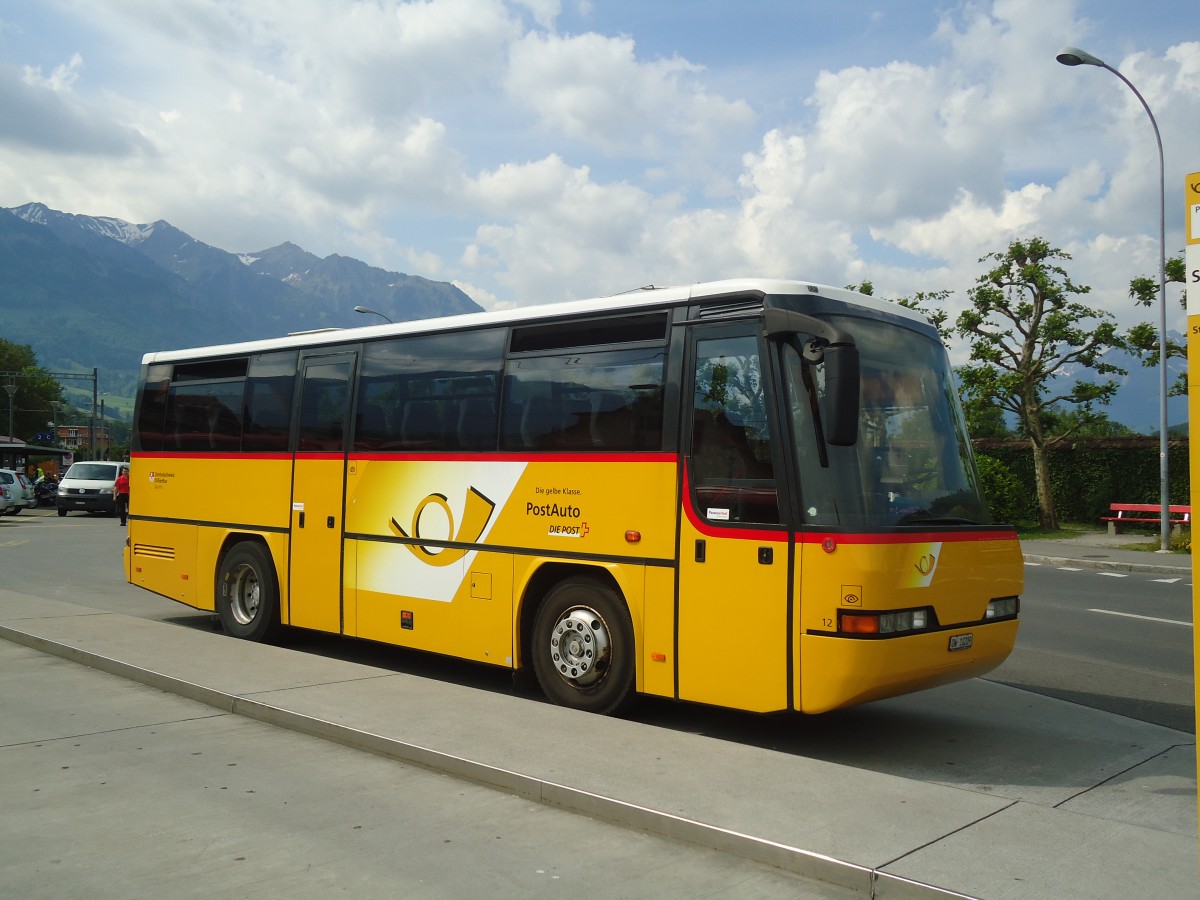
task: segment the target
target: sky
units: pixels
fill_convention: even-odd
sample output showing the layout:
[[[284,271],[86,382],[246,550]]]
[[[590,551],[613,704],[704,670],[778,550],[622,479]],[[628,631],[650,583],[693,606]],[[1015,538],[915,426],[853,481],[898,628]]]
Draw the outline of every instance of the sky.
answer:
[[[680,284],[747,276],[784,277],[838,286],[870,281],[884,298],[947,290],[952,317],[987,266],[979,260],[1018,239],[1040,235],[1072,256],[1065,265],[1073,280],[1092,287],[1086,301],[1126,325],[1158,316],[1131,303],[1129,280],[1158,270],[1159,168],[1153,129],[1135,94],[1109,71],[1055,62],[1060,47],[1078,45],[1120,71],[1143,93],[1158,122],[1164,146],[1168,256],[1183,252],[1184,176],[1200,169],[1200,19],[1186,0],[740,0],[38,0],[0,0],[0,208],[41,201],[53,209],[143,223],[165,220],[203,242],[247,254],[291,241],[322,257],[337,252],[391,270],[454,283],[488,309],[614,294],[648,284]],[[1168,289],[1169,327],[1184,330],[1175,287]]]

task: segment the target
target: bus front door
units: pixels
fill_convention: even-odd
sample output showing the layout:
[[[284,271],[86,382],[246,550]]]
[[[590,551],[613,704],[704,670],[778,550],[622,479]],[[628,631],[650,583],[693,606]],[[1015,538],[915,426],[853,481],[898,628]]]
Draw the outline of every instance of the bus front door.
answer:
[[[686,467],[681,499],[678,616],[678,694],[681,699],[762,712],[789,708],[789,531],[782,522],[773,455],[772,392],[764,369],[765,349],[760,326],[713,325],[696,328],[690,342],[692,385],[691,413],[684,444]]]
[[[337,633],[342,631],[343,520],[346,446],[349,402],[355,358],[353,352],[308,357],[303,360],[303,376],[293,474],[288,604],[288,622],[295,626]]]

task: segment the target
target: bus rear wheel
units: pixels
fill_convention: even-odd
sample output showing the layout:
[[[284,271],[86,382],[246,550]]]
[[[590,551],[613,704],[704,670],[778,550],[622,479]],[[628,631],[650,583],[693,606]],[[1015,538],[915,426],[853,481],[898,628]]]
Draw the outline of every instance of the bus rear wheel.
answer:
[[[216,607],[223,629],[232,636],[253,641],[266,641],[276,636],[280,628],[278,587],[273,567],[268,556],[258,543],[244,542],[234,546],[221,560],[216,581]]]
[[[635,672],[632,624],[626,607],[619,595],[608,586],[592,578],[579,577],[560,582],[546,596],[535,616],[531,651],[534,671],[545,695],[557,704],[600,714],[611,714],[622,708],[632,696]]]

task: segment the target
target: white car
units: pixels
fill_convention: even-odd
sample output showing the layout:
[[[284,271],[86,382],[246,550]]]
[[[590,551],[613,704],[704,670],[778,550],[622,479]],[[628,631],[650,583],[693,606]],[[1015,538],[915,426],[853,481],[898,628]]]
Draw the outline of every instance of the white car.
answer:
[[[0,481],[10,492],[12,505],[5,513],[15,515],[25,508],[31,509],[36,507],[37,503],[33,485],[23,473],[10,469],[0,469]]]
[[[11,492],[5,485],[0,484],[0,515],[7,514],[12,507]]]

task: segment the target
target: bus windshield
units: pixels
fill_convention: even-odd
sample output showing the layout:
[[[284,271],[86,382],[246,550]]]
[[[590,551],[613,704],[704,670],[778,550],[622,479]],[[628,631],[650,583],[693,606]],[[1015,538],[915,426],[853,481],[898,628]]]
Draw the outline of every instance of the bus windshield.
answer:
[[[830,321],[854,335],[860,355],[861,383],[858,440],[853,447],[828,446],[820,434],[825,364],[808,362],[795,344],[785,345],[784,362],[805,524],[823,526],[870,527],[989,524],[990,520],[983,501],[946,352],[932,337],[877,320],[830,316]]]

